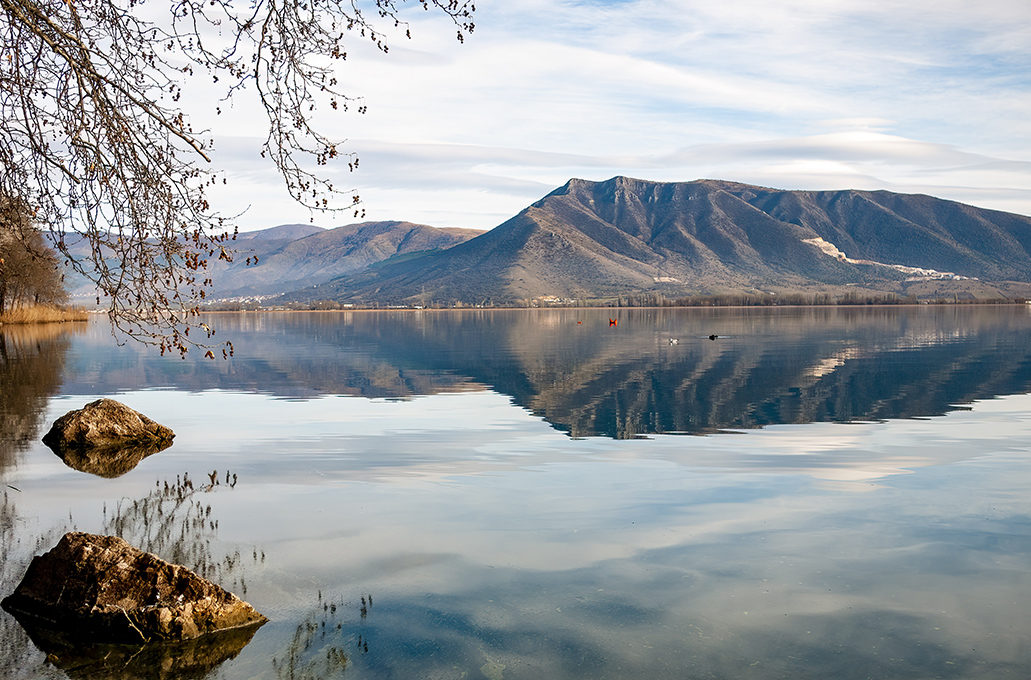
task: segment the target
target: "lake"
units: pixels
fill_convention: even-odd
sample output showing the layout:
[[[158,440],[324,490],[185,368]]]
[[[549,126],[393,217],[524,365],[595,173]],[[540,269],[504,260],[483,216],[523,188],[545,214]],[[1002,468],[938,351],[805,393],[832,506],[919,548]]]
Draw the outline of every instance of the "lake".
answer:
[[[1031,672],[1031,305],[822,308],[398,311],[213,315],[208,319],[236,348],[229,361],[173,357],[113,338],[106,323],[1,329],[0,597],[13,591],[33,554],[47,551],[68,529],[121,535],[135,545],[194,568],[250,602],[271,620],[252,635],[168,649],[55,649],[0,610],[0,676],[7,678],[601,679],[606,678],[1027,678]],[[170,449],[104,467],[59,458],[38,441],[54,419],[99,397],[115,397],[177,432]]]

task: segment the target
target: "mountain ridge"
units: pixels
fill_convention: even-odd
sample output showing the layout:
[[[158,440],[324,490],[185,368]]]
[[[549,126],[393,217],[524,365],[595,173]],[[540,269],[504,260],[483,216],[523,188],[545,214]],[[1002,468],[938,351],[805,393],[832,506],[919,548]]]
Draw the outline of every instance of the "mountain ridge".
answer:
[[[573,178],[493,229],[443,250],[397,262],[381,261],[376,268],[347,273],[304,293],[308,296],[359,303],[478,303],[515,304],[542,297],[586,299],[638,294],[685,296],[741,291],[841,291],[852,289],[908,294],[917,288],[922,296],[934,295],[934,289],[963,287],[973,297],[1003,295],[988,282],[1015,282],[1021,286],[1031,285],[1031,218],[980,208],[921,194],[900,194],[884,191],[788,191],[721,180],[654,182],[619,176],[600,183]],[[813,240],[821,239],[833,248],[824,247]]]

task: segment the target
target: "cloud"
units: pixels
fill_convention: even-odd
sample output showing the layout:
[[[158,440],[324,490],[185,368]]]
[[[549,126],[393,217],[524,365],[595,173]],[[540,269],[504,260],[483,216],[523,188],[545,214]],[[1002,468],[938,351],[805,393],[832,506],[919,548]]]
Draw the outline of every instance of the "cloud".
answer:
[[[873,162],[900,164],[937,165],[964,165],[987,162],[989,158],[976,154],[966,153],[948,145],[936,144],[873,132],[850,131],[798,138],[734,144],[707,144],[683,149],[659,160],[664,164],[683,165],[704,160],[708,162],[728,162],[760,158],[822,160],[845,162]]]
[[[1031,4],[1009,0],[992,0],[974,9],[964,0],[914,0],[892,4],[833,0],[630,1],[527,0],[478,6],[477,30],[461,45],[445,18],[413,8],[406,12],[414,38],[394,37],[388,55],[356,40],[341,71],[341,83],[368,106],[368,114],[344,113],[320,121],[362,159],[358,172],[330,171],[337,185],[359,189],[370,215],[489,228],[570,178],[603,179],[619,174],[666,181],[711,177],[791,188],[877,188],[920,192],[1031,214],[1031,140],[1026,132],[1031,105]],[[262,218],[297,221],[298,212],[246,145],[219,138],[219,147],[235,181],[255,186],[248,199]],[[261,135],[261,126],[237,109],[223,135]]]
[[[621,174],[659,181],[687,181],[704,178],[721,178],[787,189],[885,189],[907,193],[923,193],[1013,212],[1031,212],[1031,162],[996,158],[945,145],[874,132],[854,130],[802,137],[731,143],[696,144],[659,155],[597,155],[562,153],[533,149],[437,143],[425,144],[356,140],[349,146],[361,159],[358,172],[330,171],[329,176],[337,186],[353,189],[363,197],[367,219],[403,219],[436,225],[490,229],[574,176],[598,181]],[[272,224],[259,221],[274,219],[275,223],[305,221],[309,215],[290,203],[277,177],[259,169],[244,150],[253,149],[258,140],[238,140],[241,159],[231,164],[229,190],[237,203],[255,206],[246,223],[258,229]],[[268,196],[283,195],[274,207],[267,204]],[[331,219],[332,223],[350,220],[350,212]],[[315,221],[324,225],[328,222],[320,216]]]

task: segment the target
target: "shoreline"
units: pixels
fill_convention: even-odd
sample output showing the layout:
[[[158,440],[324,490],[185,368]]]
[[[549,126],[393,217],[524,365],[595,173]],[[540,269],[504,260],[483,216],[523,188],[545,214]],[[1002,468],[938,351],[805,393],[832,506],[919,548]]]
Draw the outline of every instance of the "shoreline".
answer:
[[[401,306],[377,307],[316,308],[199,309],[201,314],[236,314],[293,313],[416,312],[495,311],[590,310],[673,309],[760,309],[839,308],[873,307],[886,308],[917,307],[939,307],[1008,306],[1031,305],[1031,300],[1000,299],[995,300],[896,302],[834,302],[823,304],[706,304],[684,305],[589,305],[499,306],[425,307]]]

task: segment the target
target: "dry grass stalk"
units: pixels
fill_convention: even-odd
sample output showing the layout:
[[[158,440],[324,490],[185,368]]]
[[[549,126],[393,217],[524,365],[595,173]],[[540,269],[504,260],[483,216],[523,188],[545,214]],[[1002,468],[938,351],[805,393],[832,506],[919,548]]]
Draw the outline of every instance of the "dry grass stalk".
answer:
[[[64,308],[42,305],[15,308],[0,314],[0,324],[28,324],[79,321],[86,321],[89,317],[85,310],[77,308]]]

